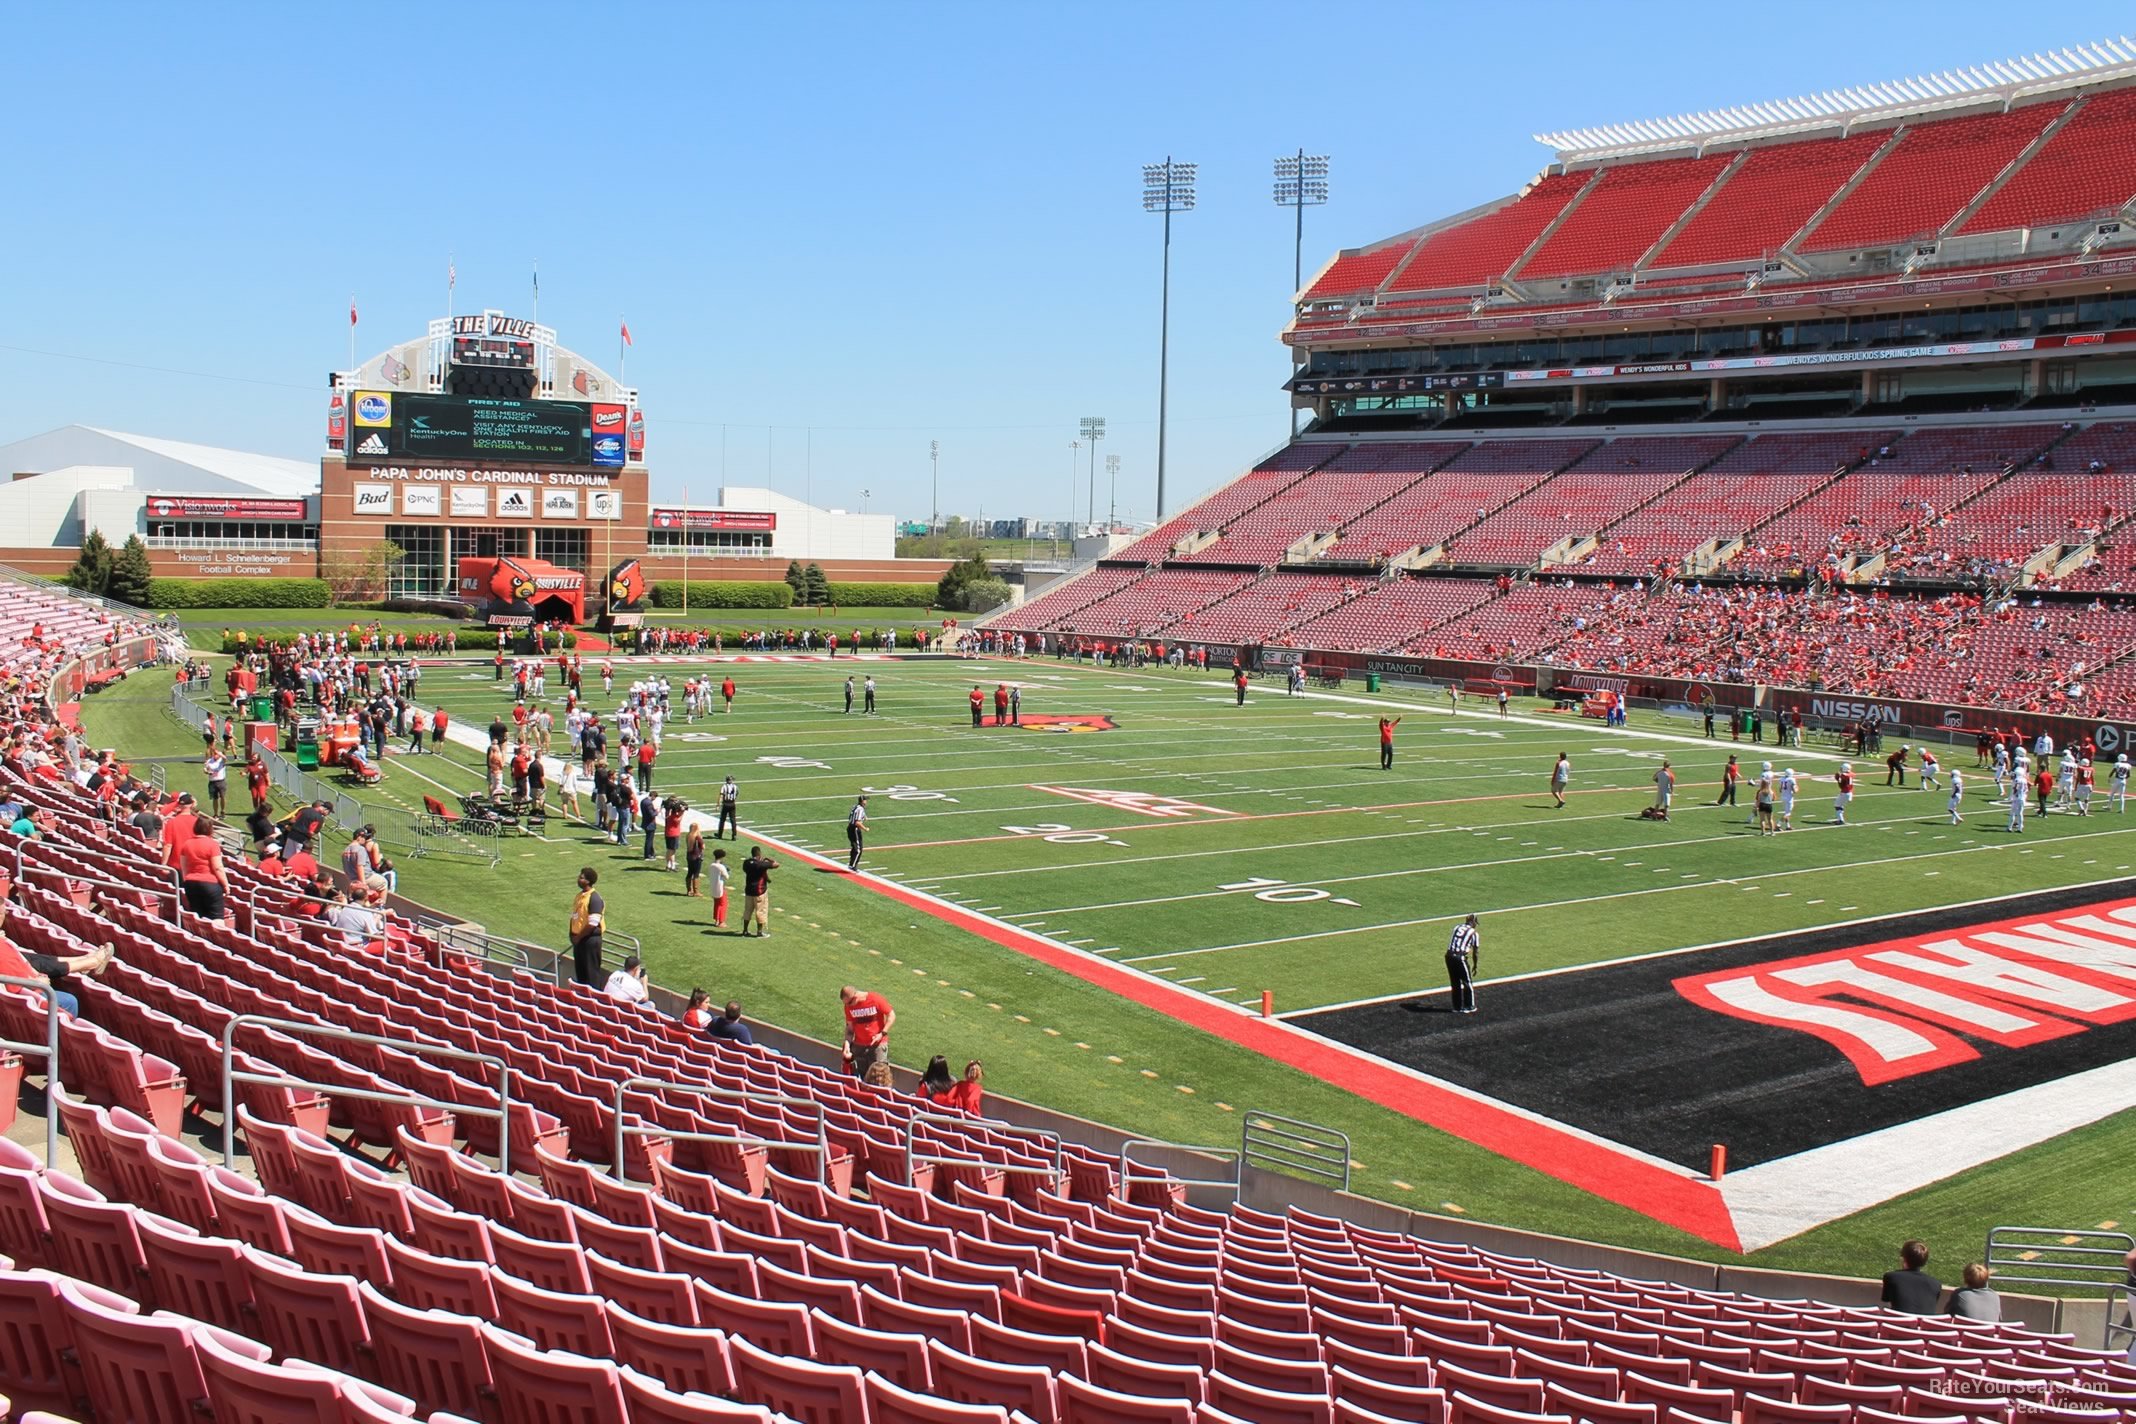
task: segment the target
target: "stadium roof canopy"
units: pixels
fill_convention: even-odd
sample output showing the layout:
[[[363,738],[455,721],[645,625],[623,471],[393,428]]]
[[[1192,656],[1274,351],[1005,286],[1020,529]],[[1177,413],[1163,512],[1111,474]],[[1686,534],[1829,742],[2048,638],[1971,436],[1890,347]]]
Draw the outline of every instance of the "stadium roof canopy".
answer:
[[[2123,36],[2065,49],[1923,76],[1693,114],[1536,134],[1536,140],[1553,149],[1560,163],[1574,163],[1818,131],[1843,130],[1862,123],[2015,102],[2026,97],[2136,76],[2136,38]]]
[[[317,463],[78,425],[71,425],[0,446],[0,477],[86,466],[131,468],[137,490],[302,498],[318,493],[320,477]]]

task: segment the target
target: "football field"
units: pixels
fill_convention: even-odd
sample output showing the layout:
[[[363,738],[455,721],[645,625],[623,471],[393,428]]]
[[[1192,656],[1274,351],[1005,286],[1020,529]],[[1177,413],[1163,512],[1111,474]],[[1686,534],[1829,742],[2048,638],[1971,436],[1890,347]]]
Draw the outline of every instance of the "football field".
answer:
[[[2136,998],[2102,986],[2136,981],[2136,956],[2077,971],[2098,1000],[2083,1012],[2037,957],[1981,989],[1977,964],[1937,963],[1975,987],[1922,975],[1921,945],[1939,953],[1973,930],[2125,903],[2135,891],[2136,825],[2101,799],[2088,818],[2056,810],[2014,836],[1968,746],[1945,757],[1967,781],[1956,826],[1944,790],[1885,787],[1881,759],[1865,764],[1847,826],[1832,823],[1836,752],[1706,739],[1697,721],[1641,711],[1623,731],[1516,699],[1511,713],[1429,689],[1285,688],[1257,679],[1240,707],[1221,672],[1114,670],[1046,660],[753,657],[619,662],[615,694],[587,688],[604,718],[636,676],[735,678],[735,710],[667,725],[655,785],[707,812],[726,773],[739,779],[742,839],[783,858],[770,944],[743,939],[639,854],[553,814],[543,836],[508,836],[494,870],[425,859],[403,867],[408,892],[516,935],[557,943],[563,890],[579,863],[600,865],[616,923],[641,937],[656,980],[739,995],[762,1018],[830,1038],[839,982],[883,987],[900,1009],[899,1063],[982,1055],[997,1091],[1182,1142],[1223,1142],[1251,1110],[1282,1111],[1350,1134],[1354,1189],[1409,1205],[1664,1249],[1752,1250],[1776,1264],[1847,1269],[1866,1238],[1920,1230],[1966,1252],[2016,1198],[2056,1225],[2126,1219],[2131,1203],[2108,1164],[2136,1141]],[[478,749],[454,744],[444,756],[389,756],[379,803],[404,806],[479,786]],[[511,702],[486,664],[434,664],[421,687],[472,738]],[[1453,924],[1473,912],[1481,924],[1480,1014],[1450,1014],[1442,952]],[[1750,823],[1750,782],[1767,759],[1801,780],[1793,831],[1762,838]],[[844,875],[846,813],[865,793],[870,823],[861,876]],[[1671,820],[1642,820],[1664,757],[1679,776]],[[1746,767],[1739,806],[1713,805],[1729,754]],[[1574,768],[1564,809],[1549,794],[1550,768],[1561,750]],[[994,692],[1017,689],[1022,726],[994,726]],[[1380,767],[1377,721],[1399,715],[1392,768]],[[1903,951],[1911,967],[1863,978],[1864,957]],[[1852,1016],[1889,1065],[1828,1026]],[[1706,1181],[1712,1146],[1728,1150],[1725,1184]],[[876,677],[879,712],[864,714],[859,679]],[[985,725],[972,727],[968,697],[978,685]]]
[[[743,827],[843,858],[845,816],[859,793],[869,795],[866,870],[1215,997],[1257,1008],[1266,989],[1282,1014],[1443,990],[1442,952],[1452,923],[1473,912],[1483,924],[1483,977],[1493,979],[2127,875],[2136,856],[2132,823],[2111,815],[2034,817],[2017,838],[1966,748],[1965,825],[1950,825],[1945,792],[1883,787],[1883,766],[1858,765],[1862,785],[1846,826],[1832,824],[1835,753],[1702,739],[1697,724],[1647,714],[1622,733],[1572,715],[1526,712],[1504,718],[1474,698],[1452,715],[1443,694],[1286,693],[1278,680],[1255,681],[1242,708],[1221,675],[1168,670],[1118,671],[1051,661],[840,661],[723,663],[740,689],[733,713],[670,726],[659,762],[659,789],[708,807],[725,773],[741,780]],[[1750,785],[1763,761],[1794,769],[1803,786],[1791,834],[1760,838],[1750,820]],[[500,701],[493,687],[458,681],[444,698],[466,725],[487,719]],[[1639,820],[1665,757],[1679,779],[1669,823]],[[878,677],[878,715],[842,711],[845,676]],[[1738,807],[1713,805],[1729,753],[1746,768]],[[1017,686],[1022,726],[994,726],[994,689]],[[1547,785],[1560,750],[1574,766],[1566,807],[1556,809]],[[1399,715],[1393,769],[1380,769],[1377,719]],[[974,684],[984,695],[984,727],[971,727],[967,699]],[[691,665],[660,665],[678,685]]]

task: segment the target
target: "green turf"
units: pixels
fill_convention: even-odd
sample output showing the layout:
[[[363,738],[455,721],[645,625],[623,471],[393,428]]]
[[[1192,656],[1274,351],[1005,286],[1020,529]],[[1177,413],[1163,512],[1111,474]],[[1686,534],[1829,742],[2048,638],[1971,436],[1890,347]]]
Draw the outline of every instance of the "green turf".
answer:
[[[1786,762],[1773,748],[1641,740],[1640,730],[1693,731],[1649,721],[1620,736],[1592,723],[1446,716],[1443,700],[1412,695],[1289,698],[1263,683],[1239,709],[1218,677],[1162,670],[1125,674],[1050,662],[845,662],[725,663],[742,689],[734,713],[669,727],[659,786],[703,806],[727,770],[741,778],[743,826],[831,852],[856,790],[871,787],[871,869],[1237,1003],[1273,989],[1281,1011],[1437,987],[1446,922],[1471,910],[1483,916],[1491,977],[2130,873],[2136,834],[2115,817],[2037,819],[2023,844],[2007,842],[1977,780],[1965,828],[1946,825],[1942,795],[1866,785],[1850,828],[1829,827],[1830,781],[1806,785],[1794,834],[1760,841],[1736,813],[1707,807],[1727,751]],[[1358,1190],[1403,1204],[1647,1248],[1713,1257],[1713,1248],[900,906],[841,877],[789,866],[775,885],[776,933],[769,945],[711,930],[707,905],[681,898],[678,877],[554,820],[549,840],[512,839],[497,870],[425,860],[402,868],[404,891],[512,934],[559,944],[576,867],[600,866],[615,926],[642,936],[656,979],[743,998],[752,1015],[831,1038],[841,982],[881,988],[899,1008],[898,1061],[981,1056],[996,1090],[1179,1141],[1233,1142],[1242,1108],[1278,1110],[1350,1133]],[[2081,1226],[2132,1215],[2124,1174],[2106,1169],[2136,1148],[2136,1113],[2121,1116],[1757,1253],[1760,1265],[1856,1273],[1884,1270],[1891,1241],[1922,1234],[1944,1259],[1972,1259],[1988,1226],[2018,1216]],[[151,755],[190,753],[198,742],[162,712],[168,681],[151,673],[91,699],[84,714],[95,740]],[[1119,730],[1079,733],[969,727],[964,693],[1007,678],[1024,683],[1026,715],[1111,714]],[[454,747],[444,757],[389,758],[381,805],[476,787],[475,753]],[[485,665],[428,675],[423,694],[474,727],[509,705]],[[1211,808],[1176,820],[1137,815],[1033,787],[1152,792]],[[1666,826],[1636,820],[1662,754],[1679,770],[1678,816]],[[1374,721],[1383,703],[1405,709],[1395,770],[1378,769]],[[884,715],[842,714],[842,679],[875,672]],[[1575,762],[1572,806],[1554,811],[1544,781],[1558,749]],[[1830,763],[1802,756],[1796,771],[1829,776]],[[679,690],[686,666],[662,665]]]

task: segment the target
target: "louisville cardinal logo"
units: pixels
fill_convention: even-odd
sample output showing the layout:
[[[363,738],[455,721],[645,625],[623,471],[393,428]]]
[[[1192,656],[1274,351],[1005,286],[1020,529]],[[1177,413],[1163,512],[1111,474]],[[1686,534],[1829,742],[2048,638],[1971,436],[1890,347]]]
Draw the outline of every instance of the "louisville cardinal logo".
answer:
[[[610,605],[620,608],[632,608],[639,604],[646,595],[647,587],[640,562],[634,558],[619,563],[608,572],[606,584]]]
[[[1100,714],[1079,715],[1025,716],[1020,720],[1023,728],[1054,733],[1088,733],[1118,730],[1118,724],[1111,716]]]

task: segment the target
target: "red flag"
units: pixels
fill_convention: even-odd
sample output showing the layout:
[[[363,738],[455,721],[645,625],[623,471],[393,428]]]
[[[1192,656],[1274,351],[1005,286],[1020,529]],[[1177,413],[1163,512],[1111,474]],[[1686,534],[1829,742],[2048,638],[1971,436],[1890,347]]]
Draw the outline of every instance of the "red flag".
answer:
[[[621,325],[620,331],[622,343],[626,346],[630,346],[634,344],[626,320]]]
[[[358,324],[358,313],[355,300],[352,296],[349,317],[352,328]]]

